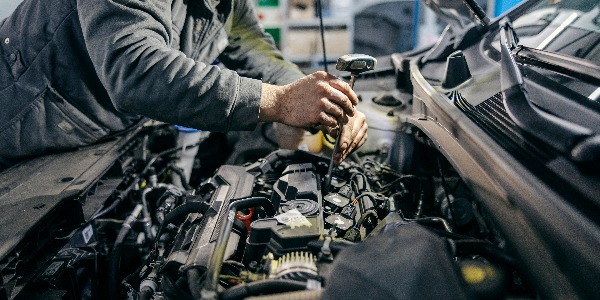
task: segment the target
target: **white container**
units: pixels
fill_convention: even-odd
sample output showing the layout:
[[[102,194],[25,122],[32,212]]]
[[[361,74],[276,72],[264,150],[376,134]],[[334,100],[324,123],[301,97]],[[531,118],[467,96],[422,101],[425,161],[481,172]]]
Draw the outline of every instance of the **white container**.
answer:
[[[177,147],[185,147],[199,143],[209,136],[210,132],[198,130],[180,126],[175,126],[178,132]],[[192,147],[178,152],[179,156],[175,161],[175,166],[181,169],[185,177],[186,182],[189,182],[194,163],[195,158],[198,151],[198,147]],[[181,179],[179,175],[173,173],[173,184],[179,187],[182,187]]]

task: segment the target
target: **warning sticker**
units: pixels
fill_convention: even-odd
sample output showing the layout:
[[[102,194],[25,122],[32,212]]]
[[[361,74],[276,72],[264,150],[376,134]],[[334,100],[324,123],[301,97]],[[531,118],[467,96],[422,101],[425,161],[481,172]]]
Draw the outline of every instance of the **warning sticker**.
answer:
[[[305,216],[304,216],[296,209],[292,209],[282,214],[275,216],[276,220],[280,223],[290,226],[291,228],[300,227],[304,226],[311,227],[312,225]]]

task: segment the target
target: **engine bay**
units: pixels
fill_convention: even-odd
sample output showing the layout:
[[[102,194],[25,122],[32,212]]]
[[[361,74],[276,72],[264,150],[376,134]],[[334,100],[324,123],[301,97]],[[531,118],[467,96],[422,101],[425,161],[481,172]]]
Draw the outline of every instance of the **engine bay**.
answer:
[[[401,172],[389,164],[389,154],[384,151],[361,151],[334,169],[331,187],[326,191],[323,182],[328,166],[329,158],[300,150],[276,150],[262,158],[239,165],[221,165],[210,176],[201,180],[195,168],[190,184],[177,164],[185,150],[200,147],[199,152],[209,151],[207,143],[163,148],[179,134],[171,126],[145,127],[127,144],[119,159],[95,184],[85,197],[76,199],[81,203],[96,201],[100,206],[80,223],[76,222],[59,238],[63,245],[35,272],[20,274],[23,282],[13,290],[17,299],[38,299],[59,295],[63,299],[242,299],[250,297],[313,299],[412,297],[501,298],[508,296],[533,297],[505,243],[474,196],[444,157],[428,144],[426,138],[416,130],[414,136],[401,135],[414,140],[413,162]]]

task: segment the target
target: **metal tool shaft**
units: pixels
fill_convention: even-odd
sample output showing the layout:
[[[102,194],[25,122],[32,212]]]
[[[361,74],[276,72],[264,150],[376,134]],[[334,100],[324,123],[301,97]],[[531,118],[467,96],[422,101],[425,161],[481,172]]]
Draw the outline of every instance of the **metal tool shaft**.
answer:
[[[332,178],[332,174],[334,163],[334,157],[335,153],[337,153],[339,146],[339,144],[343,134],[343,124],[340,122],[338,122],[338,135],[334,144],[334,146],[330,162],[328,167],[328,171],[326,176],[325,178],[324,191],[327,193],[330,189],[331,182]],[[351,75],[350,84],[351,89],[353,89],[354,84],[356,80],[356,74],[352,73]],[[342,120],[346,118],[346,114],[344,110]]]

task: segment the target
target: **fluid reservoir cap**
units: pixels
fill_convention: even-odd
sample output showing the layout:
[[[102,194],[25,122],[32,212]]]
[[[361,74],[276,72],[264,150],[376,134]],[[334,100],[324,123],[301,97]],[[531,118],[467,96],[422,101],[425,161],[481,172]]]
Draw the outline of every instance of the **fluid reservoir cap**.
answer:
[[[400,99],[398,95],[393,93],[387,93],[376,96],[372,100],[373,102],[379,105],[383,106],[394,107],[403,105],[403,103],[402,99]]]
[[[309,216],[317,214],[319,210],[318,203],[314,201],[307,199],[295,199],[297,200],[292,200],[285,202],[280,205],[279,212],[282,214],[294,209],[298,210],[301,214],[305,216]]]
[[[459,263],[461,272],[463,279],[472,291],[476,294],[478,299],[504,299],[504,295],[508,282],[508,276],[504,270],[492,264],[481,261],[473,260],[464,260]]]

